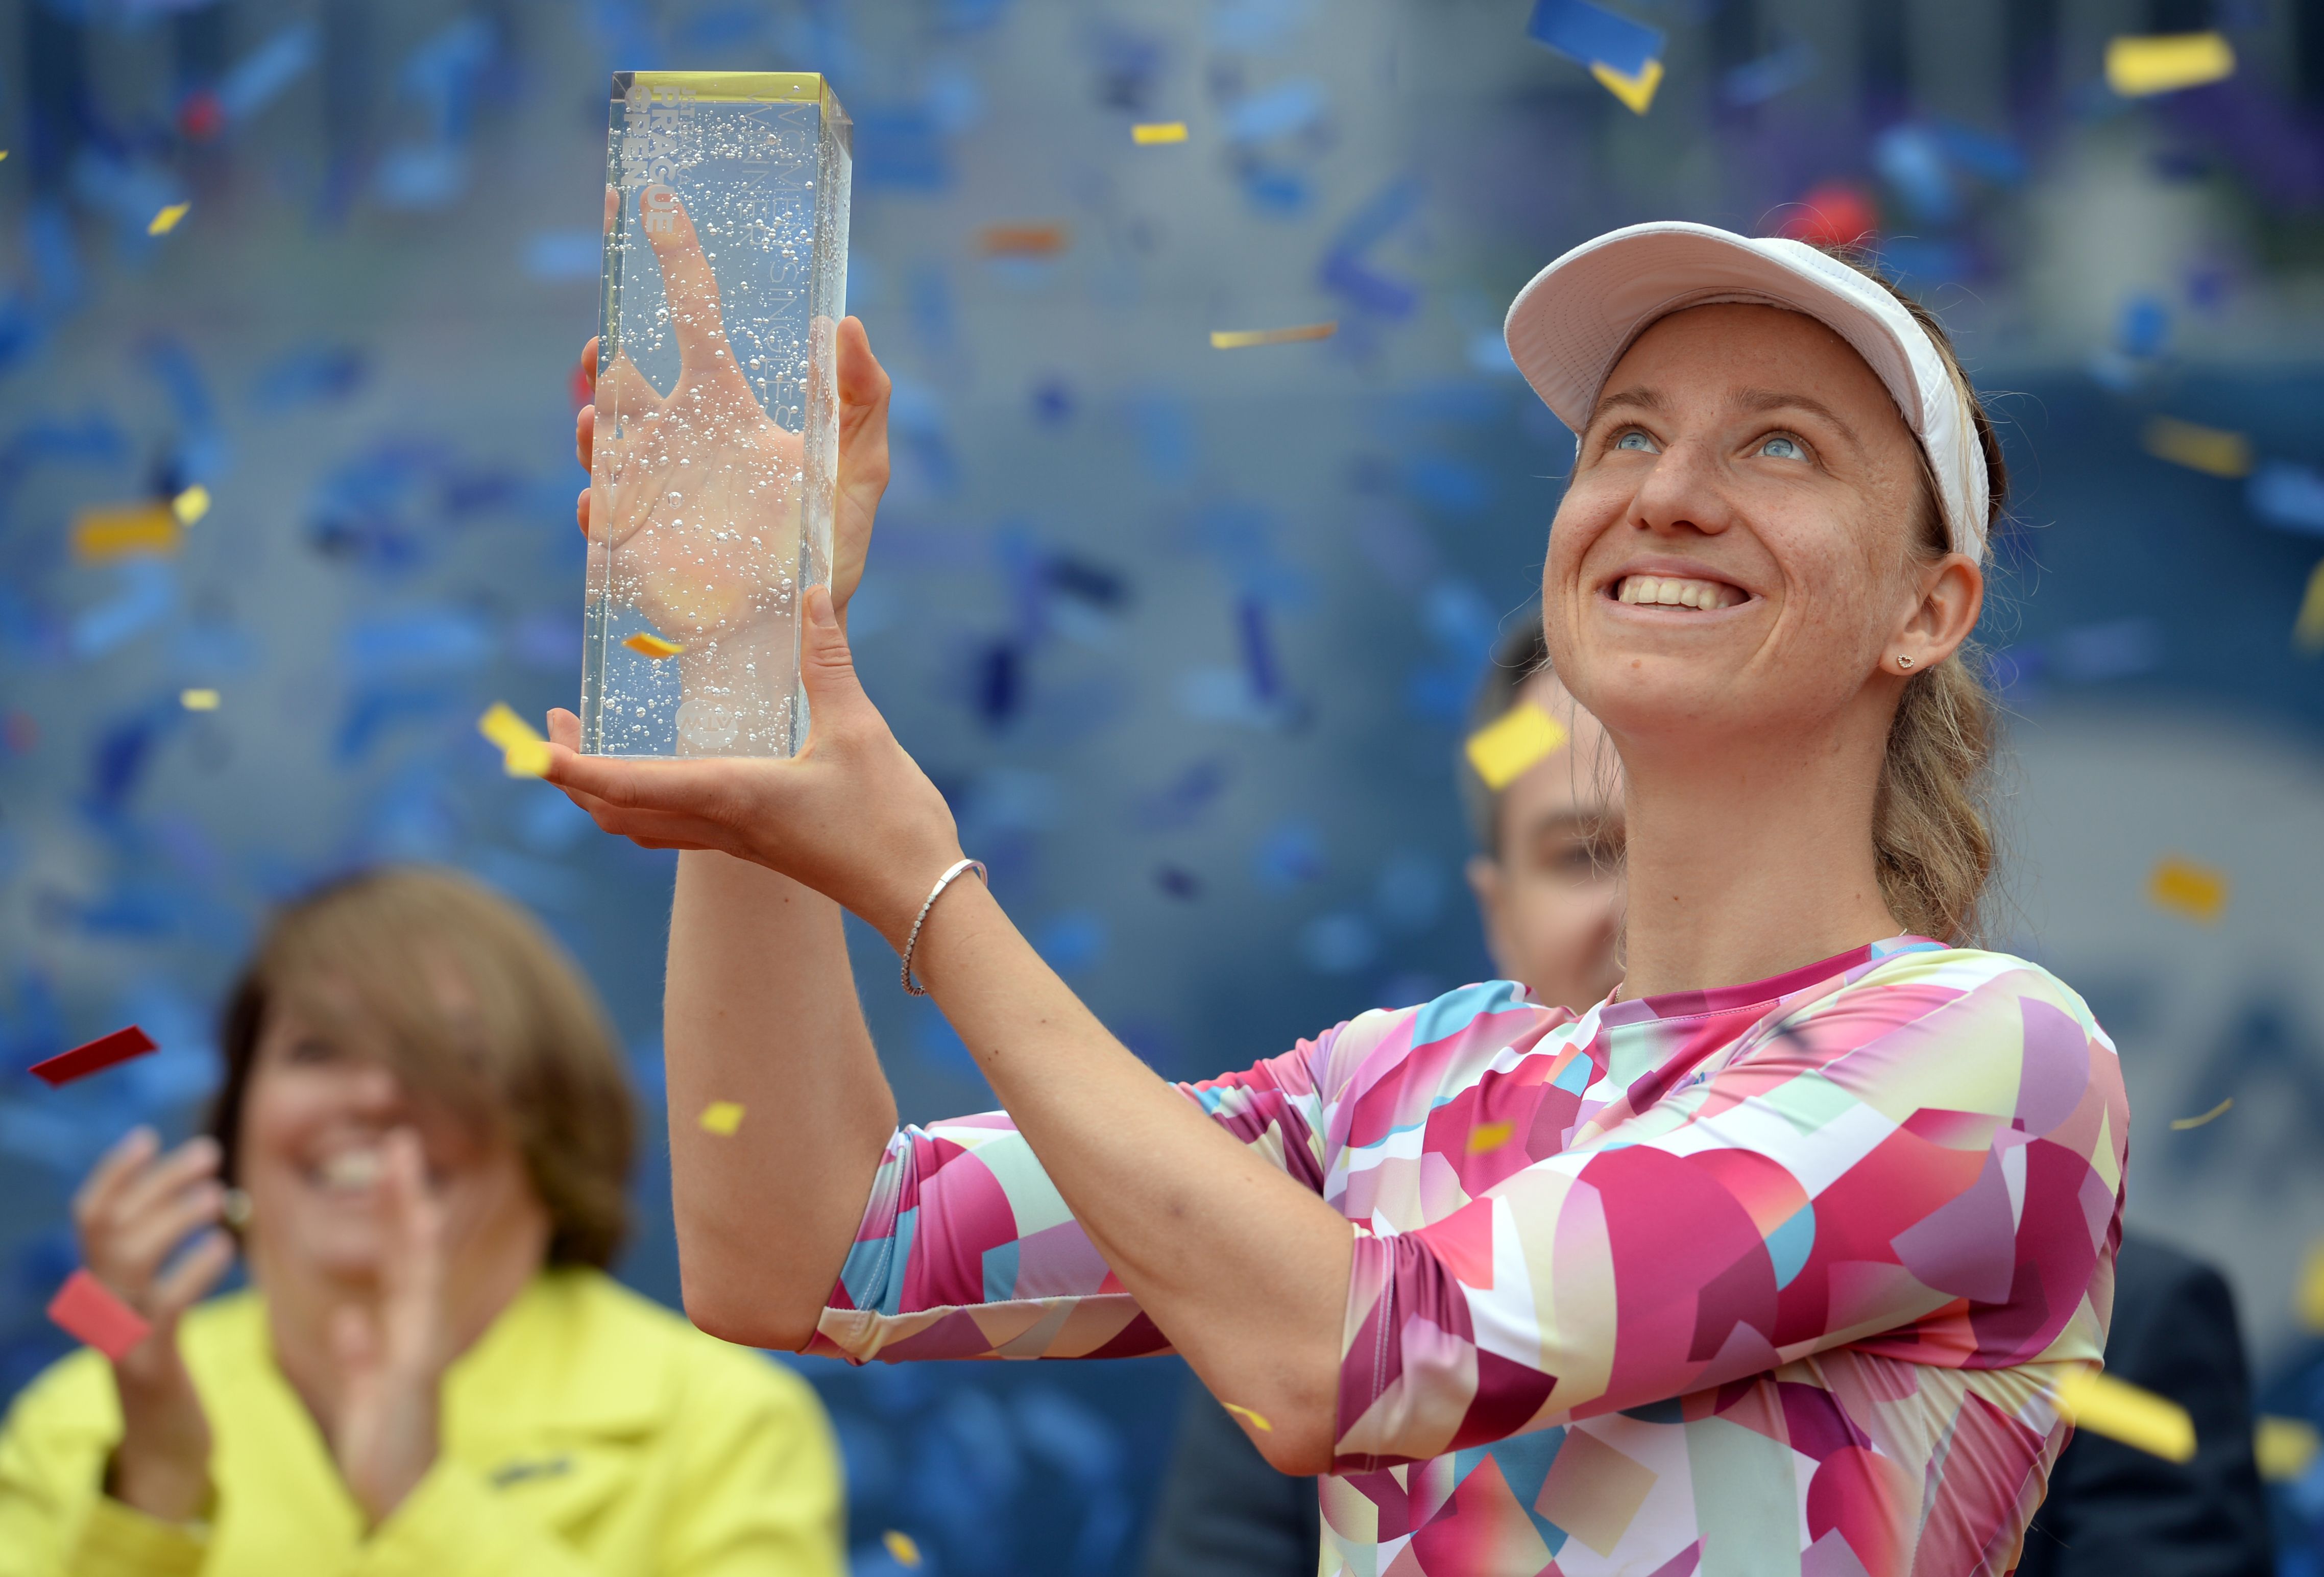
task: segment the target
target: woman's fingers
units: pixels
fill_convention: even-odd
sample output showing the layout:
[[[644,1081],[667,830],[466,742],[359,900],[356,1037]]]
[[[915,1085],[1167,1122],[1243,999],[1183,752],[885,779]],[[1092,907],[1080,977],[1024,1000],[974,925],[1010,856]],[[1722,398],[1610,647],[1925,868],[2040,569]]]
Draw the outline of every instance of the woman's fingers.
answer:
[[[223,1191],[214,1183],[200,1184],[124,1222],[113,1240],[106,1268],[130,1288],[145,1288],[171,1253],[196,1230],[219,1222],[223,1213]]]
[[[233,1261],[235,1247],[229,1234],[214,1229],[202,1234],[154,1283],[148,1299],[147,1313],[157,1325],[171,1322],[213,1290]]]
[[[154,1130],[142,1125],[133,1129],[106,1151],[73,1197],[72,1213],[85,1236],[91,1222],[101,1213],[108,1211],[116,1194],[149,1161],[160,1145]]]
[[[866,331],[859,319],[851,316],[841,321],[836,335],[837,386],[840,399],[839,443],[831,585],[835,605],[844,609],[860,581],[877,508],[891,474],[888,424],[892,383],[871,350]]]
[[[576,412],[576,458],[586,471],[592,471],[596,410],[593,398],[592,402],[581,406]]]
[[[682,379],[692,377],[748,392],[727,346],[719,288],[687,208],[668,188],[651,184],[641,191],[641,217],[647,237],[660,264],[673,328],[681,350]]]
[[[145,1215],[195,1184],[214,1179],[221,1159],[217,1142],[205,1134],[190,1139],[145,1169],[143,1173],[119,1191],[111,1204],[111,1213],[115,1222],[126,1223]]]

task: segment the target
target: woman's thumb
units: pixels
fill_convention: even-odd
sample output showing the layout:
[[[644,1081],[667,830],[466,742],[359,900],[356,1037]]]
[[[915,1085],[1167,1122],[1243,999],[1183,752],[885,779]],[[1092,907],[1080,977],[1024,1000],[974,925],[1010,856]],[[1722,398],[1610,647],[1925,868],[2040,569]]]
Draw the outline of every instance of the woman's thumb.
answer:
[[[821,716],[828,708],[850,706],[862,694],[844,629],[837,617],[827,585],[809,588],[803,600],[807,623],[802,642],[802,675],[811,710]]]

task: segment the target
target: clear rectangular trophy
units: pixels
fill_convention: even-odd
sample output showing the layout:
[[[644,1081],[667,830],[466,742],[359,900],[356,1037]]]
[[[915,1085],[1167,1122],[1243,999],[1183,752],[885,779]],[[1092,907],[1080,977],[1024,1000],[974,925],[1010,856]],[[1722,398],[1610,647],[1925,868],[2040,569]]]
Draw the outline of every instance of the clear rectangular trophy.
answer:
[[[612,84],[581,713],[584,752],[627,757],[794,755],[808,725],[798,662],[802,595],[829,576],[837,437],[834,334],[844,307],[851,168],[850,120],[817,73],[617,72]]]

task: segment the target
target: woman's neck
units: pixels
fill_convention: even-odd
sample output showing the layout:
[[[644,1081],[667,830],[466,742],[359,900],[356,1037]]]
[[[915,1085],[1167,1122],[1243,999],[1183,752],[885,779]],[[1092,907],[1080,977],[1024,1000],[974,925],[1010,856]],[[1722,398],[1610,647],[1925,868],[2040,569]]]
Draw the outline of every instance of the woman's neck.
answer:
[[[1886,718],[1839,719],[1826,735],[1804,744],[1794,733],[1775,745],[1747,738],[1683,742],[1620,740],[1627,778],[1626,913],[1622,998],[1740,984],[1775,975],[1899,932],[1880,890],[1871,835]]]

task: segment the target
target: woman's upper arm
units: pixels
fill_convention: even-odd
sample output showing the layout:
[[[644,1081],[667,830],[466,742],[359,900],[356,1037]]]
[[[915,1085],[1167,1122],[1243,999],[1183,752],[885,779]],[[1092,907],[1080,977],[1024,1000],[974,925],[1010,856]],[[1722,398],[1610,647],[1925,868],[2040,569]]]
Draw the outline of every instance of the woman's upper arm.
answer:
[[[2081,1344],[2098,1328],[2087,1299],[2118,1207],[2126,1111],[2112,1048],[2071,994],[2040,971],[2021,964],[1967,980],[1904,971],[1843,991],[1778,1023],[1709,1079],[1515,1175],[1453,1213],[1416,1231],[1358,1242],[1342,1369],[1340,1456],[1349,1467],[1432,1456],[1556,1418],[1659,1403],[1845,1342],[1948,1366],[2001,1367],[2034,1359],[2071,1327]]]

